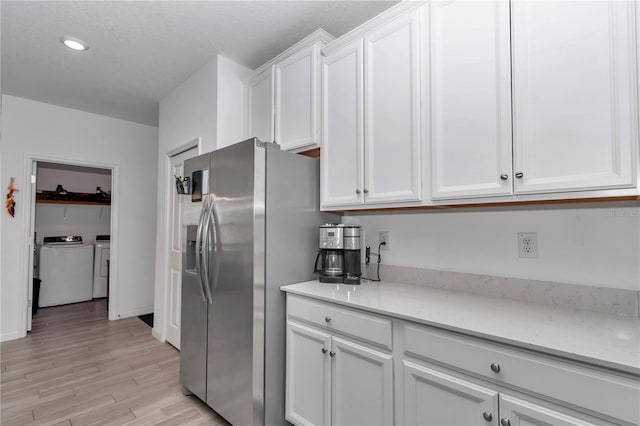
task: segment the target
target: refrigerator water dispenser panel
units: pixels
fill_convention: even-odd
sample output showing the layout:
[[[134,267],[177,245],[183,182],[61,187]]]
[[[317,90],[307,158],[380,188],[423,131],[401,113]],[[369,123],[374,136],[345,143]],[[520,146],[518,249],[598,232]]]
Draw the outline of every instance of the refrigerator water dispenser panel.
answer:
[[[197,246],[196,243],[197,229],[197,225],[187,225],[186,248],[185,264],[183,267],[186,272],[196,274],[196,261],[195,263]]]

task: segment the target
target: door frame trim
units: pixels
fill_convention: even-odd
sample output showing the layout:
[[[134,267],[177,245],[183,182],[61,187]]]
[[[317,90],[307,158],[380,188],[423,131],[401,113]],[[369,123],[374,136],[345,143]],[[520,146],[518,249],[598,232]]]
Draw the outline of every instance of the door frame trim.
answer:
[[[119,209],[119,165],[112,163],[104,163],[58,157],[31,153],[27,153],[24,182],[28,182],[24,189],[26,198],[25,209],[26,218],[23,233],[25,243],[25,251],[23,255],[27,262],[22,262],[25,266],[22,276],[27,277],[22,284],[23,301],[21,307],[22,326],[20,332],[22,336],[26,336],[28,325],[28,315],[30,315],[29,299],[32,299],[32,286],[30,282],[33,277],[33,271],[34,253],[31,241],[35,227],[35,221],[32,221],[36,206],[35,193],[36,184],[31,184],[31,176],[33,172],[33,163],[46,162],[77,166],[107,169],[111,171],[111,186],[112,187],[110,233],[112,235],[110,247],[110,258],[117,260],[110,264],[110,281],[108,299],[108,320],[119,320],[117,309],[118,279],[118,249],[119,241],[118,237]]]
[[[162,237],[164,244],[164,253],[161,254],[164,264],[162,271],[162,276],[157,278],[161,283],[161,299],[159,305],[163,309],[159,316],[157,311],[156,313],[151,335],[162,342],[166,341],[170,309],[169,305],[170,273],[170,264],[169,260],[171,225],[171,196],[174,186],[173,181],[170,177],[171,162],[171,158],[192,149],[197,148],[197,155],[202,154],[202,138],[199,136],[185,143],[166,151],[164,158],[164,174],[165,186],[164,190],[165,196],[164,211],[165,215],[164,219]]]

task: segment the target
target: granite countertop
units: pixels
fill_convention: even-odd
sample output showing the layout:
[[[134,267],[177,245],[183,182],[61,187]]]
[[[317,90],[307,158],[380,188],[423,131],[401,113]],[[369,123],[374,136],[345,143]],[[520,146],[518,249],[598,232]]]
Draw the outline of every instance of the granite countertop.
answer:
[[[360,285],[329,284],[310,281],[281,287],[282,291],[364,310],[454,331],[469,335],[588,363],[633,374],[640,375],[640,318],[621,314],[609,314],[505,299],[455,291],[436,289],[425,286],[383,282],[364,282]]]

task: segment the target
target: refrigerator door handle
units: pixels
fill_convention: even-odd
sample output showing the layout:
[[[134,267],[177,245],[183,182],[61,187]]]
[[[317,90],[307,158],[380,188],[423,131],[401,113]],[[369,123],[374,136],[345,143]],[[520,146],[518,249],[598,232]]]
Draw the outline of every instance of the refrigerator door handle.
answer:
[[[213,252],[212,256],[214,268],[213,275],[213,280],[211,294],[216,290],[218,282],[220,260],[219,256],[220,252],[219,235],[219,229],[216,210],[215,204],[212,197],[211,209],[210,212],[210,216],[212,228],[213,244]]]
[[[200,291],[204,302],[208,301],[207,300],[205,295],[202,266],[204,254],[202,248],[202,236],[203,230],[204,220],[206,216],[209,205],[206,198],[203,201],[203,205],[198,223],[196,238],[196,246],[195,265],[198,278],[200,286]]]
[[[205,218],[204,219],[204,228],[203,232],[204,236],[204,253],[209,254],[210,250],[210,232],[211,217],[213,213],[214,208],[213,195],[209,195],[209,202],[208,204],[209,208]],[[204,285],[203,285],[206,296],[205,301],[208,301],[209,305],[213,303],[212,298],[212,294],[210,289],[209,264],[208,260],[209,256],[204,259]]]

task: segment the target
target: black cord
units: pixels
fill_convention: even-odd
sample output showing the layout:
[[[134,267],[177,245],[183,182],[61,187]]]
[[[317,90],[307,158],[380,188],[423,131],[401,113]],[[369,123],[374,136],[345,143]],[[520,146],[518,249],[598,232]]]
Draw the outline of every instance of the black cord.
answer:
[[[381,255],[379,254],[381,251],[381,246],[386,244],[385,242],[381,242],[378,247],[378,253],[369,252],[371,248],[367,247],[367,253],[372,254],[377,256],[377,279],[367,278],[368,277],[363,277],[363,279],[368,280],[374,282],[379,282],[381,281],[380,276],[380,264],[382,260]],[[367,267],[369,264],[369,258],[367,255],[366,262]]]

